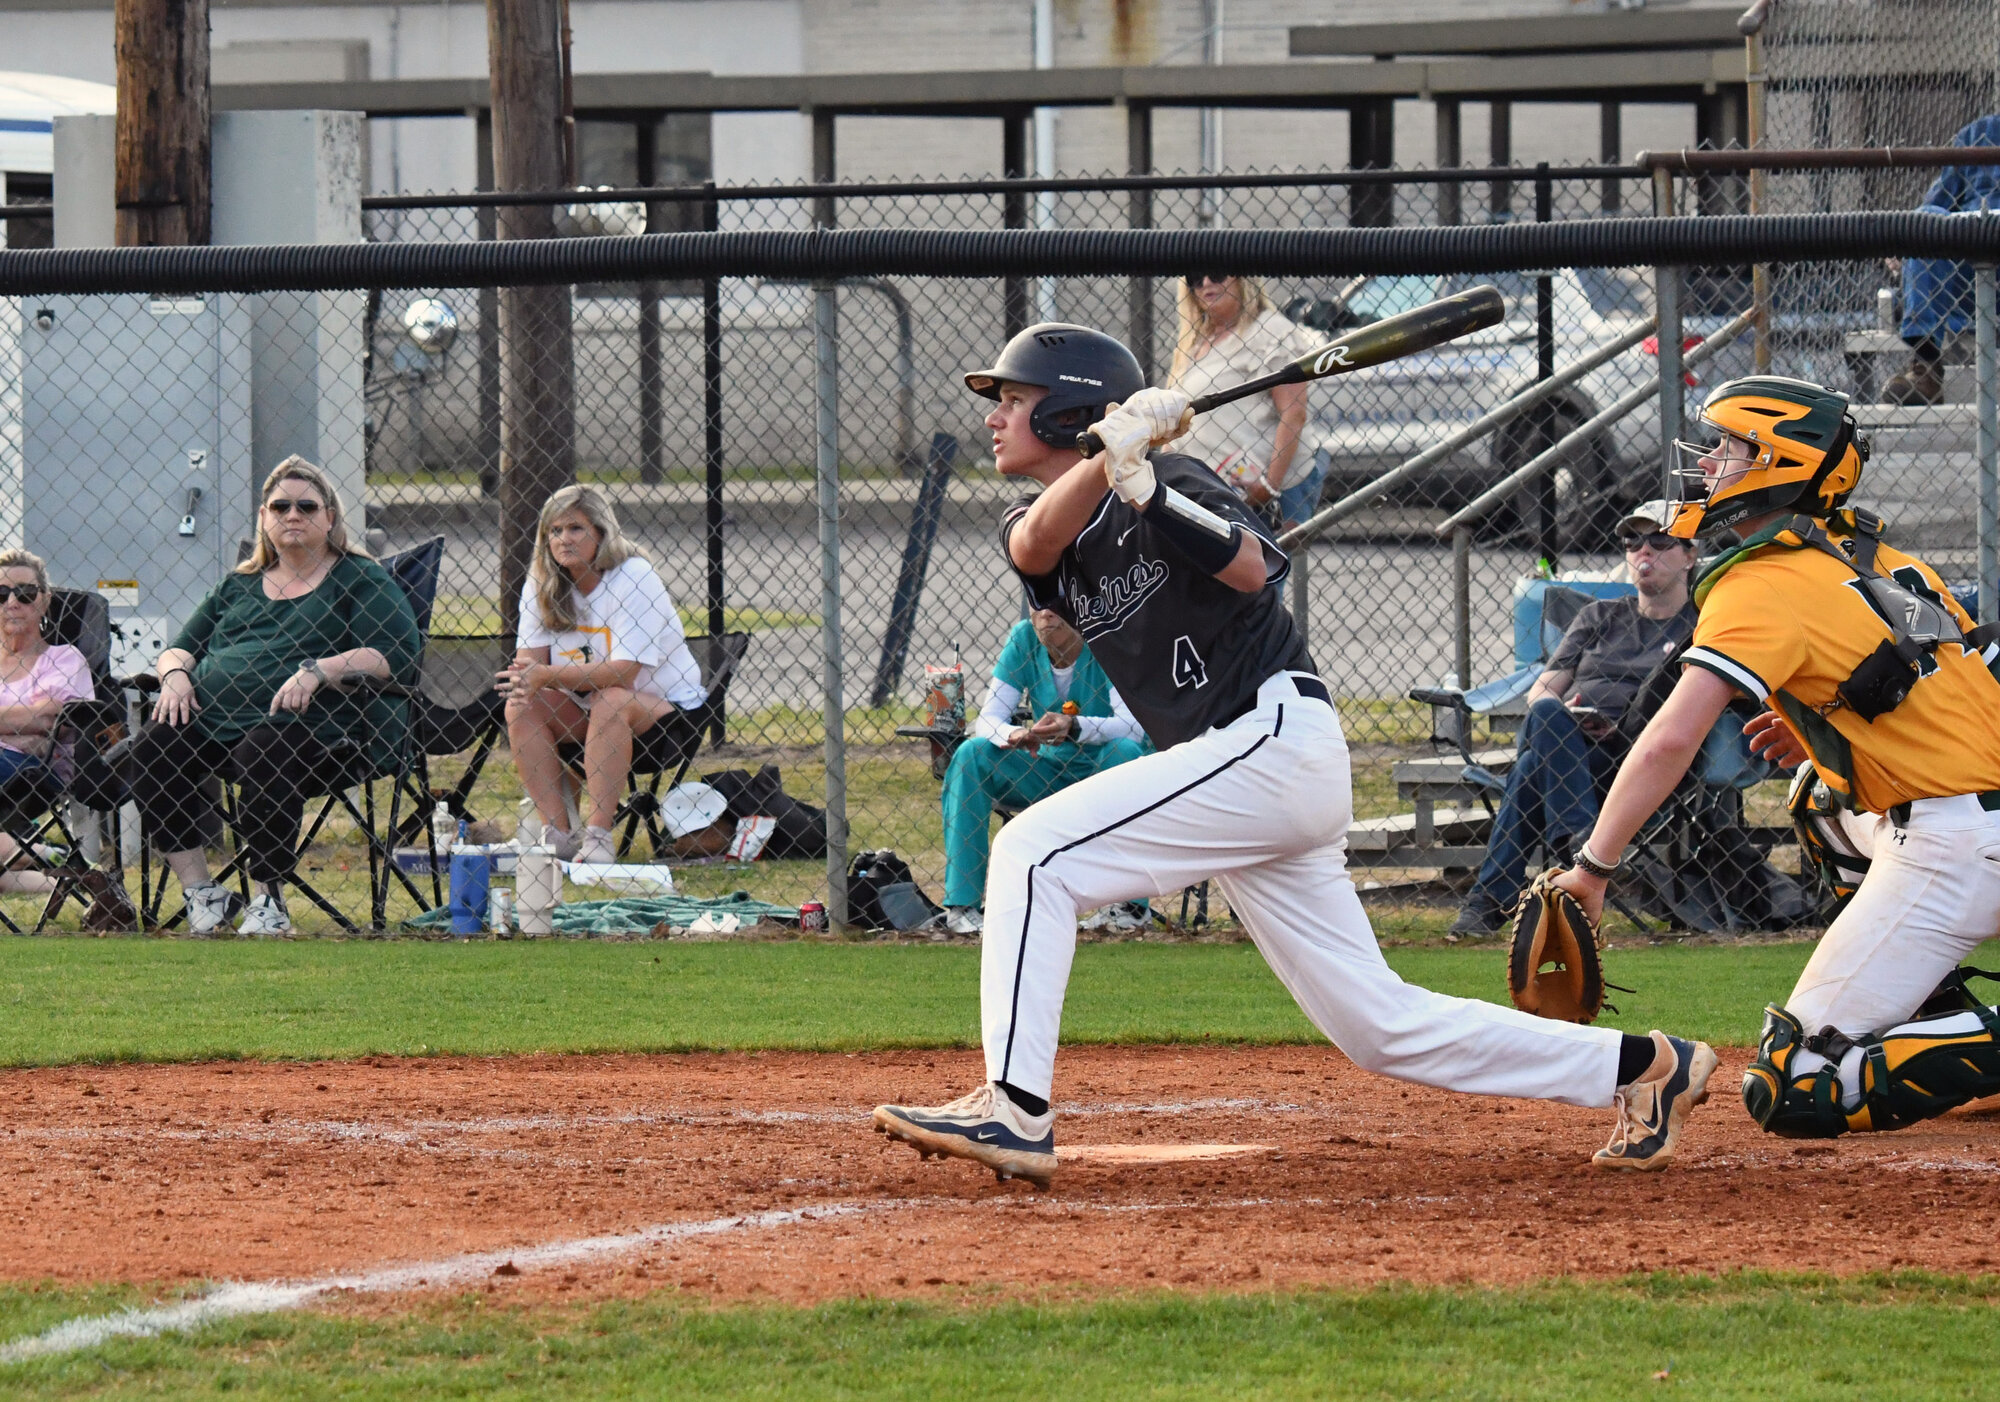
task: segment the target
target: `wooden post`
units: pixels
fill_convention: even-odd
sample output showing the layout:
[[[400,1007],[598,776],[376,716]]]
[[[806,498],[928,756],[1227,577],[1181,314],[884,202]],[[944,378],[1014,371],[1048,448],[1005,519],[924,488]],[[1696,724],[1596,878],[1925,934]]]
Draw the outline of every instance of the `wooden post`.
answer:
[[[575,480],[573,355],[570,286],[505,288],[500,293],[502,392],[500,582],[503,628],[512,634],[518,621],[518,599],[532,553],[538,514],[549,493]],[[499,190],[546,191],[566,183],[560,0],[488,0],[495,184]],[[556,232],[552,205],[503,206],[496,213],[500,240],[552,238]]]
[[[479,416],[475,452],[480,490],[483,497],[497,497],[500,482],[501,388],[498,290],[484,287],[478,293],[479,323],[477,340]],[[470,112],[475,122],[476,188],[485,192],[494,189],[491,109],[482,107]],[[476,212],[478,240],[491,242],[497,239],[497,210],[488,204]]]
[[[210,53],[208,0],[114,0],[117,107],[115,142],[116,243],[120,246],[206,245],[210,240]]]

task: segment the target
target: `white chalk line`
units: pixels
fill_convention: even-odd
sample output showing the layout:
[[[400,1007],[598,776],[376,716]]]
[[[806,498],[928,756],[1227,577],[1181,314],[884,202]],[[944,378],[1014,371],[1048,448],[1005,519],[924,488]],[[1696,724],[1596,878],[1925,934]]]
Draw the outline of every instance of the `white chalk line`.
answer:
[[[487,1251],[311,1281],[227,1282],[194,1299],[172,1305],[131,1309],[108,1315],[78,1317],[0,1347],[0,1365],[86,1350],[117,1338],[140,1338],[191,1330],[230,1318],[298,1309],[331,1292],[391,1293],[465,1285],[490,1279],[503,1264],[524,1272],[609,1258],[688,1239],[926,1207],[960,1210],[1020,1209],[1019,1201],[1006,1197],[977,1200],[933,1197],[866,1203],[838,1203],[655,1225],[635,1231],[505,1250]],[[1323,1199],[1252,1198],[1224,1201],[1179,1201],[1120,1203],[1037,1202],[1028,1209],[1054,1215],[1232,1210],[1273,1206],[1319,1206]]]
[[[42,1333],[0,1346],[0,1365],[86,1349],[118,1337],[136,1338],[192,1329],[227,1318],[295,1309],[331,1292],[384,1293],[467,1284],[491,1278],[498,1267],[509,1264],[522,1272],[607,1258],[691,1238],[837,1218],[911,1205],[898,1200],[874,1204],[843,1203],[655,1225],[633,1232],[477,1253],[306,1282],[230,1282],[185,1303],[68,1320]]]
[[[265,1124],[176,1128],[14,1125],[10,1137],[40,1142],[138,1141],[189,1142],[230,1141],[287,1145],[347,1141],[388,1144],[436,1152],[464,1152],[463,1148],[427,1142],[440,1136],[572,1131],[632,1127],[723,1127],[742,1124],[861,1124],[869,1122],[872,1112],[742,1111],[719,1113],[689,1112],[570,1116],[540,1115],[404,1121],[399,1124],[369,1121],[276,1119]],[[1313,1107],[1245,1098],[1215,1098],[1182,1102],[1118,1102],[1091,1104],[1057,1104],[1059,1115],[1080,1118],[1127,1114],[1181,1115],[1230,1110],[1282,1113],[1306,1112]]]

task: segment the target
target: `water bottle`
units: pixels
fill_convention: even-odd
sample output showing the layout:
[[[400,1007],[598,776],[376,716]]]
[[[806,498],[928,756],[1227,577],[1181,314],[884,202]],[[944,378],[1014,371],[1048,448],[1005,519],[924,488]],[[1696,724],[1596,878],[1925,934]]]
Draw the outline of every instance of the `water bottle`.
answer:
[[[541,843],[544,831],[543,822],[533,799],[525,796],[519,803],[515,843],[517,850],[523,852]]]
[[[439,801],[436,805],[430,822],[435,866],[442,868],[449,860],[452,848],[458,838],[459,826],[446,801]]]
[[[534,846],[522,852],[517,865],[515,887],[515,914],[520,932],[526,937],[554,934],[553,911],[561,898],[561,872],[553,850],[543,846]]]

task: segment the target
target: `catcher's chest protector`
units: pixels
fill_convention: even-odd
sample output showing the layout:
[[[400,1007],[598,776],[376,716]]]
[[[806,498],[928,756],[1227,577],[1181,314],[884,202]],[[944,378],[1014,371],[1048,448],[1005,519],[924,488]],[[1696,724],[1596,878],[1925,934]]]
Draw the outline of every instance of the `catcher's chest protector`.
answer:
[[[1903,1128],[1984,1096],[2000,1094],[2000,1011],[1968,999],[1967,1009],[1907,1022],[1885,1032],[1851,1040],[1830,1029],[1808,1038],[1795,1018],[1778,1005],[1769,1005],[1757,1057],[1745,1073],[1742,1092],[1746,1108],[1765,1130],[1790,1137],[1834,1137],[1844,1133]],[[1851,1110],[1843,1108],[1839,1066],[1856,1048],[1860,1049],[1861,1102]],[[1794,1076],[1791,1067],[1800,1050],[1814,1051],[1828,1060],[1824,1066]]]

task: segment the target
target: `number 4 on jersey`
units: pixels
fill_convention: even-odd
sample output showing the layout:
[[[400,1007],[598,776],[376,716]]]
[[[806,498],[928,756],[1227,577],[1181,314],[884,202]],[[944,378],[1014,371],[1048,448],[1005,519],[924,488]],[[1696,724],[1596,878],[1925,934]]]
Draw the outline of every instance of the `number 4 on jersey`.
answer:
[[[1189,636],[1183,635],[1176,638],[1173,651],[1173,676],[1176,687],[1192,687],[1198,689],[1208,684],[1208,677],[1204,661],[1196,650]]]

